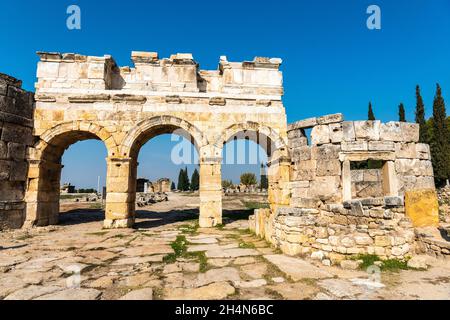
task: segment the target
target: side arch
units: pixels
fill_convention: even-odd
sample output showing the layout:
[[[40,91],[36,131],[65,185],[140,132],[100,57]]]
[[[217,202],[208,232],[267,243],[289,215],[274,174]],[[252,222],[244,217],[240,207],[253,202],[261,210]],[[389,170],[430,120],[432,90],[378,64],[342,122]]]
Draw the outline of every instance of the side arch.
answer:
[[[67,147],[76,142],[91,139],[100,140],[104,143],[108,153],[108,156],[115,156],[119,151],[117,144],[111,133],[102,126],[92,122],[80,121],[73,121],[71,122],[65,122],[57,125],[49,129],[39,136],[39,140],[35,144],[33,148],[35,153],[33,159],[39,159],[43,156],[48,148],[51,147],[64,151]]]
[[[250,122],[239,123],[228,127],[223,131],[218,140],[215,141],[215,145],[222,147],[225,143],[229,142],[232,138],[237,136],[242,133],[245,138],[249,138],[256,137],[257,141],[254,141],[261,145],[266,151],[270,158],[277,150],[280,156],[289,157],[289,153],[286,141],[273,129],[267,126],[254,122]],[[247,136],[246,134],[251,132],[256,133],[256,136],[252,136],[251,134]],[[266,137],[267,141],[263,141]]]
[[[60,183],[62,166],[61,161],[64,151],[71,145],[77,142],[89,139],[93,139],[103,141],[109,157],[117,153],[118,149],[112,134],[103,127],[91,122],[79,121],[60,123],[42,134],[38,136],[38,140],[30,150],[29,157],[29,167],[25,200],[26,204],[26,219],[25,226],[43,226],[51,224],[57,224],[59,215],[59,205]]]

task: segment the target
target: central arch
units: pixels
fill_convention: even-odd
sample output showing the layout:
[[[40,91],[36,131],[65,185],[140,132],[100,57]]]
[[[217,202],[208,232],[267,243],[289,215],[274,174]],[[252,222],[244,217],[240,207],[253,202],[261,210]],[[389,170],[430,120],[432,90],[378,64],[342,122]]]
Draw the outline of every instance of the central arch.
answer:
[[[112,157],[109,159],[111,171],[108,171],[107,189],[108,189],[106,214],[108,218],[105,221],[105,227],[112,228],[129,226],[134,224],[135,217],[136,185],[138,161],[139,151],[146,142],[159,135],[175,133],[185,138],[194,145],[199,153],[202,148],[208,144],[208,140],[197,127],[185,120],[172,116],[163,115],[146,119],[140,122],[130,130],[124,138],[121,145],[118,157]],[[202,171],[200,167],[200,186],[202,183]],[[202,190],[200,190],[200,199],[202,199]],[[200,216],[202,216],[202,209],[200,209]]]

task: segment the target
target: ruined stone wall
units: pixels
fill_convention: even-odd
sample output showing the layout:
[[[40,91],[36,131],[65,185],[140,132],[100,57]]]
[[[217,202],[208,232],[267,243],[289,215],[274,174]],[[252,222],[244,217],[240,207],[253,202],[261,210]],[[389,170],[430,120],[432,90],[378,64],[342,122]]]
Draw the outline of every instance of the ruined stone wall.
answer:
[[[411,255],[415,247],[415,234],[411,222],[406,216],[403,204],[396,199],[384,201],[366,199],[366,200],[341,205],[335,204],[312,208],[281,208],[275,216],[259,210],[252,219],[251,228],[259,235],[266,238],[270,242],[281,249],[284,253],[292,255],[305,255],[322,261],[325,263],[337,264],[351,256],[362,254],[375,254],[385,259],[392,258],[397,258],[401,259]]]
[[[33,94],[25,91],[21,88],[21,81],[0,73],[0,231],[12,228],[20,228],[25,220],[25,208],[24,197],[28,166],[26,159],[27,148],[32,145],[33,109]]]
[[[395,122],[383,123],[379,121],[344,121],[342,114],[337,114],[303,120],[288,126],[288,135],[291,160],[290,180],[292,197],[290,207],[282,208],[273,214],[266,210],[257,210],[250,220],[250,229],[288,254],[294,255],[301,254],[320,260],[325,264],[336,264],[352,256],[363,254],[375,254],[385,259],[392,258],[403,259],[413,254],[416,250],[414,227],[412,220],[405,210],[404,195],[410,191],[425,189],[435,190],[429,145],[418,143],[419,135],[419,128],[417,124]],[[380,165],[381,169],[368,168],[352,170],[352,162],[359,163],[372,160]],[[311,136],[307,137],[307,129],[311,129]]]
[[[290,176],[292,193],[291,206],[309,207],[312,200],[320,200],[326,203],[341,203],[357,196],[353,191],[352,184],[357,177],[355,172],[352,178],[351,162],[370,160],[378,160],[384,162],[381,170],[382,196],[403,196],[406,191],[418,189],[435,189],[429,145],[418,143],[419,135],[419,126],[411,123],[394,122],[382,123],[378,121],[344,121],[342,114],[336,114],[317,118],[313,118],[297,122],[288,126],[288,134],[292,163]],[[359,183],[375,182],[372,175],[364,174]],[[311,135],[309,140],[306,134],[306,129],[311,129]],[[377,195],[378,190],[374,190],[372,197]]]

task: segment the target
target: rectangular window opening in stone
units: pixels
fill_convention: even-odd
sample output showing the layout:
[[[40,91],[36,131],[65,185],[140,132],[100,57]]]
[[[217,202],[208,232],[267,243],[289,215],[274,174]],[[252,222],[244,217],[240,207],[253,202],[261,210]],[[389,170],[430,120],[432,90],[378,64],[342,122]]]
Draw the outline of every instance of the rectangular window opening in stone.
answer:
[[[383,168],[386,162],[387,161],[369,159],[364,161],[350,161],[351,179],[351,185],[352,199],[373,198],[378,198],[386,195],[386,191],[384,190],[383,175]]]

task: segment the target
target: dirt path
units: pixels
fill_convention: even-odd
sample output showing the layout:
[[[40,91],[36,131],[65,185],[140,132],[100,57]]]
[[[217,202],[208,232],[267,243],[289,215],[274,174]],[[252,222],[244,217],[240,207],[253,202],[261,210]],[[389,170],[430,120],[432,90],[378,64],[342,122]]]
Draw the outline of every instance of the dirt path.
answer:
[[[373,282],[366,272],[344,270],[333,267],[316,266],[312,261],[284,256],[248,232],[246,212],[235,199],[230,201],[238,212],[234,221],[232,210],[228,212],[225,226],[211,229],[197,228],[198,206],[198,197],[173,194],[168,202],[156,204],[137,212],[136,230],[101,230],[102,212],[85,210],[62,214],[60,226],[0,233],[0,299],[15,299],[450,299],[450,262],[434,261],[429,271],[402,271],[398,273],[382,273],[378,282]]]

